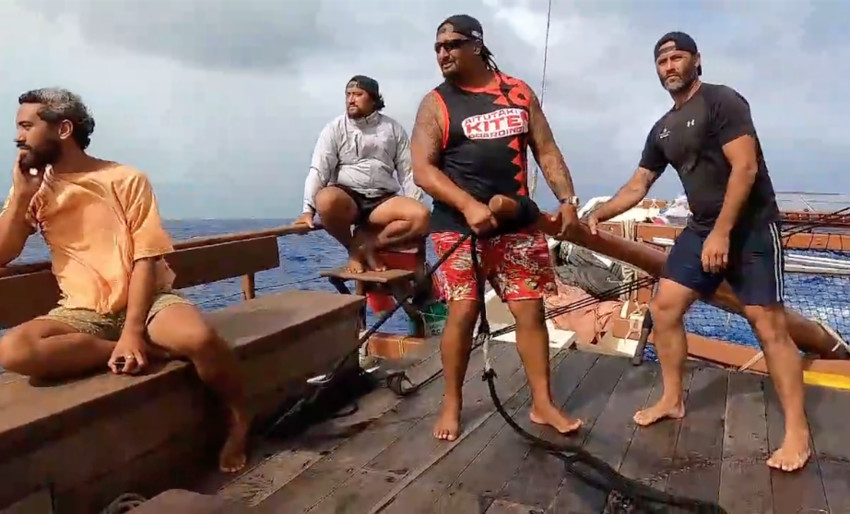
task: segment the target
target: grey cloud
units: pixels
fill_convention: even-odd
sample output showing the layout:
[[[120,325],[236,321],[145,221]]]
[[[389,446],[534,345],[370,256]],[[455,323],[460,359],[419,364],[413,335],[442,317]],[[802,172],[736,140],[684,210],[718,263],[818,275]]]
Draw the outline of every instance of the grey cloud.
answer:
[[[91,44],[122,48],[137,53],[164,57],[204,69],[245,70],[260,72],[274,72],[310,57],[330,52],[340,61],[365,51],[400,56],[410,51],[417,36],[435,31],[439,16],[427,16],[442,11],[449,12],[456,2],[446,1],[397,3],[392,10],[384,0],[364,0],[356,2],[336,0],[123,0],[29,0],[21,4],[50,18],[68,17],[78,24],[85,40]]]
[[[0,2],[0,17],[19,20],[0,36],[10,41],[0,49],[0,67],[12,71],[0,85],[0,142],[12,140],[14,97],[25,88],[60,83],[83,93],[98,121],[92,149],[97,155],[129,162],[150,173],[160,195],[166,217],[280,217],[297,215],[311,150],[322,125],[342,112],[344,83],[354,73],[367,73],[379,81],[388,105],[386,112],[410,129],[421,96],[441,81],[432,48],[436,25],[448,15],[466,11],[482,20],[486,39],[503,71],[524,79],[540,94],[546,0],[399,0],[304,0],[163,1],[29,0],[13,10]],[[820,39],[820,32],[834,34],[847,15],[825,5],[793,0],[765,9],[762,1],[714,2],[711,9],[696,8],[695,2],[607,0],[603,2],[554,3],[544,111],[573,172],[580,196],[613,193],[634,169],[648,128],[671,104],[654,75],[651,48],[658,36],[671,29],[690,31],[702,49],[707,81],[728,83],[749,98],[775,183],[779,189],[834,189],[834,174],[849,157],[844,149],[850,129],[843,121],[850,113],[843,86],[850,75],[848,47],[834,37]],[[666,197],[682,190],[670,169],[656,185],[653,194]],[[13,147],[0,145],[0,164],[11,161]],[[551,195],[541,177],[538,197],[551,205]],[[8,187],[7,177],[0,173],[0,191]]]
[[[320,22],[321,2],[292,0],[251,2],[239,0],[126,0],[120,1],[98,0],[30,0],[23,5],[50,18],[68,17],[78,24],[82,34],[90,44],[121,48],[134,52],[175,59],[188,65],[214,69],[259,70],[273,70],[283,68],[304,56],[305,52],[321,52],[328,32],[317,30],[323,26]]]

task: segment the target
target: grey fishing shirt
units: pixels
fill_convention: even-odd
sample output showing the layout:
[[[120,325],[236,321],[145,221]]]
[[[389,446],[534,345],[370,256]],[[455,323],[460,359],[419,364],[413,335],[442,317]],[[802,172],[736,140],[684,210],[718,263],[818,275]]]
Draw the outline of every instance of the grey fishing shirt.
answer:
[[[352,119],[345,114],[338,116],[323,128],[315,147],[304,190],[303,213],[315,212],[315,195],[323,187],[336,183],[346,186],[368,197],[379,197],[393,192],[421,201],[422,191],[414,182],[411,168],[409,138],[404,128],[395,120],[377,111],[364,118]]]

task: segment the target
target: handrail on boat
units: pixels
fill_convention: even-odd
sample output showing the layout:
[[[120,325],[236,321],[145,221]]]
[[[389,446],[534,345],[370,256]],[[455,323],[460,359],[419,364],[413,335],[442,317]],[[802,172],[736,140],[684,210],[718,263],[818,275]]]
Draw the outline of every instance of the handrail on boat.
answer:
[[[195,237],[175,242],[173,250],[182,250],[238,241],[274,236],[279,237],[292,234],[304,235],[310,232],[324,229],[317,223],[314,228],[293,224],[255,231],[247,231],[200,237]],[[48,260],[24,264],[15,264],[0,268],[0,278],[14,276],[43,271],[51,269],[51,264]]]

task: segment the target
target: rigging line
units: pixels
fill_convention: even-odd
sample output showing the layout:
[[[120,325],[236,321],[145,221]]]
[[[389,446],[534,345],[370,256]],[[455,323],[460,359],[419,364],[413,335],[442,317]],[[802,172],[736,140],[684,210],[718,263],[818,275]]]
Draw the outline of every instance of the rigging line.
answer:
[[[849,211],[850,211],[850,206],[848,206],[830,213],[825,214],[820,220],[800,223],[783,233],[781,238],[790,238],[791,236],[807,232],[815,228],[826,227],[830,226],[832,221]]]
[[[544,45],[543,68],[542,73],[541,84],[540,105],[542,110],[546,89],[546,79],[548,60],[549,39],[550,33],[552,6],[552,0],[548,0],[548,4]],[[535,162],[534,172],[531,178],[531,182],[529,190],[529,198],[534,199],[537,187],[538,177],[540,170],[539,165]]]
[[[626,282],[613,288],[604,291],[596,296],[590,296],[556,308],[545,310],[544,320],[548,320],[560,315],[616,298],[621,295],[654,283],[658,280],[653,277],[646,277]],[[442,368],[420,382],[408,388],[404,388],[400,381],[410,381],[403,372],[393,379],[399,381],[391,387],[399,396],[407,396],[414,393],[437,378],[443,373]],[[493,339],[516,330],[516,323],[512,324],[488,333],[488,339]],[[483,341],[476,338],[469,350],[470,354],[483,345]]]

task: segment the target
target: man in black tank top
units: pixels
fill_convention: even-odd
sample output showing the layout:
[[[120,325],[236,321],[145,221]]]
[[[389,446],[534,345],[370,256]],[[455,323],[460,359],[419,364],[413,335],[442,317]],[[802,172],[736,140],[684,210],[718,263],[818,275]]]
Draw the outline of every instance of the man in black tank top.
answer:
[[[779,210],[747,102],[738,92],[726,86],[700,82],[701,60],[695,42],[685,34],[673,31],[660,39],[655,48],[657,75],[674,100],[674,106],[650,129],[639,166],[632,178],[613,198],[593,212],[588,222],[594,232],[597,223],[611,218],[637,205],[669,163],[676,169],[683,184],[693,215],[672,249],[650,309],[654,324],[655,344],[662,366],[664,392],[658,403],[635,414],[634,421],[644,426],[666,417],[684,417],[682,374],[688,347],[682,318],[695,300],[710,297],[725,279],[744,305],[744,313],[760,341],[785,414],[785,440],[767,462],[772,467],[790,471],[804,466],[810,454],[808,426],[804,410],[801,357],[789,334],[783,302],[783,255],[779,226]]]
[[[552,190],[561,201],[562,233],[576,225],[576,199],[569,173],[536,97],[525,82],[499,72],[484,42],[480,22],[466,15],[455,15],[439,25],[434,49],[445,81],[422,99],[411,139],[411,156],[415,183],[435,199],[431,221],[432,239],[437,255],[443,255],[466,233],[473,231],[480,236],[476,245],[483,272],[501,299],[507,303],[517,323],[517,346],[524,362],[532,395],[531,421],[552,426],[564,434],[576,430],[581,422],[565,415],[553,404],[549,388],[548,334],[544,318],[543,295],[556,292],[554,273],[545,236],[522,226],[497,225],[486,203],[497,193],[517,198],[528,196],[526,150],[529,144]],[[441,343],[446,389],[442,410],[433,432],[436,438],[451,441],[458,437],[462,399],[461,390],[478,310],[475,277],[472,268],[469,240],[451,254],[440,269],[450,310]]]

